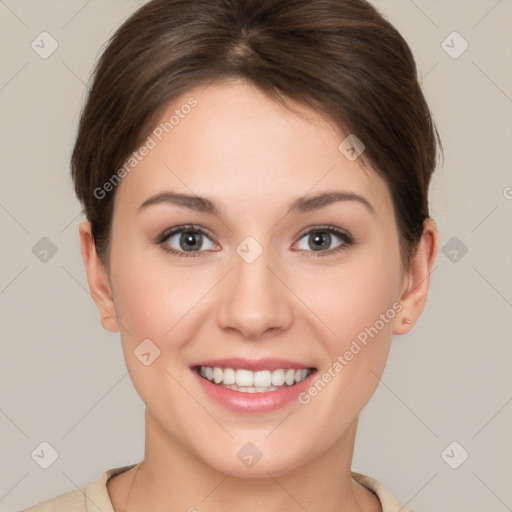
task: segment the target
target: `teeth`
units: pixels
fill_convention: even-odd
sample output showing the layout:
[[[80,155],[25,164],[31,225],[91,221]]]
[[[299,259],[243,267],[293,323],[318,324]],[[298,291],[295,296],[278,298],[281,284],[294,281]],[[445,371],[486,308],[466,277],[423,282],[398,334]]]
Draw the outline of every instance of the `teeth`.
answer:
[[[240,387],[235,384],[227,386],[230,389],[242,392],[251,393],[263,392],[274,391],[280,389],[280,388],[275,386],[263,387]]]
[[[250,387],[253,386],[253,381],[254,383],[253,377],[254,373],[251,371],[243,369],[237,369],[236,372],[236,382],[237,386],[246,386]],[[219,368],[219,370],[223,371],[223,370]]]
[[[272,371],[268,370],[260,370],[255,372],[245,369],[238,369],[214,367],[205,367],[201,366],[199,370],[200,375],[210,381],[216,384],[225,386],[237,391],[253,393],[258,392],[274,391],[282,387],[291,386],[304,380],[309,374],[311,370],[305,369],[277,369]]]
[[[222,369],[218,368],[219,367],[214,367],[213,372],[213,378],[215,383],[217,384],[223,381],[223,373]]]
[[[230,368],[228,368],[223,370],[223,383],[227,385],[235,384],[236,382],[236,374],[234,370]]]
[[[259,387],[269,387],[271,384],[271,377],[272,375],[270,371],[266,370],[262,371],[260,371],[254,372],[253,382],[254,386]]]
[[[285,371],[283,370],[277,369],[279,370],[274,370],[271,375],[271,384],[275,386],[280,386],[284,384],[285,382]]]

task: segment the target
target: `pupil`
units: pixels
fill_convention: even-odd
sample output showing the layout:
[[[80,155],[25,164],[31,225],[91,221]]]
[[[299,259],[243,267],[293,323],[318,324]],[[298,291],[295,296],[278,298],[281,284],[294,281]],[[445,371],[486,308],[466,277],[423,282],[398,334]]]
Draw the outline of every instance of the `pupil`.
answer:
[[[317,249],[328,248],[330,244],[330,240],[331,236],[329,233],[325,232],[321,232],[320,234],[316,234],[312,236],[315,245],[310,245],[311,248],[316,250]]]
[[[183,232],[180,242],[184,242],[180,244],[185,251],[189,250],[201,245],[201,234],[192,232]],[[191,245],[185,245],[189,243]]]

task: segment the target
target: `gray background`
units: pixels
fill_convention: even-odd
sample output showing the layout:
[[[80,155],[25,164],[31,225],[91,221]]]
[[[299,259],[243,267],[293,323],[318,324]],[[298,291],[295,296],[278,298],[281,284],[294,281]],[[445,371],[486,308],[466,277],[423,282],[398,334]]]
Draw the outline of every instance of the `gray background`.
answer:
[[[411,334],[395,337],[386,371],[375,394],[361,416],[353,468],[381,480],[408,506],[418,512],[451,511],[500,512],[512,509],[512,371],[512,187],[512,69],[512,2],[508,0],[449,1],[375,0],[375,5],[394,23],[412,47],[427,96],[445,146],[445,165],[437,171],[431,187],[432,214],[440,231],[440,251],[431,279],[430,296],[423,315]],[[87,484],[104,470],[139,461],[144,454],[144,408],[127,375],[118,336],[102,330],[88,289],[79,251],[77,227],[82,216],[69,179],[69,157],[87,81],[101,47],[123,20],[143,2],[131,0],[0,0],[0,41],[1,45],[0,90],[1,141],[0,224],[1,233],[0,304],[2,335],[0,359],[0,512],[16,510]],[[60,46],[45,60],[30,47],[42,31],[48,31]],[[31,455],[45,440],[59,453],[50,468],[43,470]],[[42,261],[34,254],[41,238],[48,237],[58,250]],[[470,45],[458,58],[463,42],[450,34],[456,30]],[[463,458],[464,450],[470,455],[456,470]]]

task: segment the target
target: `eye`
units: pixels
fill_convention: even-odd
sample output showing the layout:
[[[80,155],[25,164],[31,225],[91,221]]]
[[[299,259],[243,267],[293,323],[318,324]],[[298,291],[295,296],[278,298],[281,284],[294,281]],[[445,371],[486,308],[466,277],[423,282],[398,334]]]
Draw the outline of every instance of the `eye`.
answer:
[[[192,225],[186,225],[173,228],[163,233],[159,239],[158,243],[163,247],[163,249],[178,256],[193,257],[198,255],[189,253],[200,253],[209,250],[214,250],[215,245],[211,240],[205,231]]]
[[[333,226],[321,226],[309,231],[302,236],[298,243],[298,250],[300,250],[317,253],[313,256],[324,256],[331,255],[339,251],[348,249],[354,243],[354,239],[347,233]],[[333,246],[336,242],[335,237],[342,241],[334,247]],[[300,241],[305,240],[305,242]]]
[[[196,257],[209,250],[218,250],[215,244],[204,230],[193,225],[186,225],[184,226],[178,226],[166,231],[158,238],[157,242],[164,250],[177,256]],[[293,249],[313,253],[309,255],[318,256],[327,256],[349,248],[355,242],[352,236],[338,228],[334,226],[320,226],[305,233],[298,242],[298,249]],[[336,238],[341,242],[333,247],[336,242]]]

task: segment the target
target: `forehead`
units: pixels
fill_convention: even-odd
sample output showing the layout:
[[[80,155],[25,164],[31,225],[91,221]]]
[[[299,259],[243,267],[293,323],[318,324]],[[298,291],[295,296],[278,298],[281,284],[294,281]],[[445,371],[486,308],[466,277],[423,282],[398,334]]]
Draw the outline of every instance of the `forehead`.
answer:
[[[163,109],[160,118],[144,143],[149,149],[135,162],[121,182],[116,193],[116,202],[139,204],[149,196],[170,189],[193,194],[218,198],[220,203],[244,200],[245,205],[263,200],[267,205],[280,203],[293,197],[328,189],[345,190],[363,195],[382,209],[391,207],[388,191],[384,181],[370,167],[362,168],[360,159],[351,162],[338,148],[346,136],[322,116],[310,108],[287,100],[293,106],[293,112],[249,82],[241,80],[196,87],[176,98]]]

